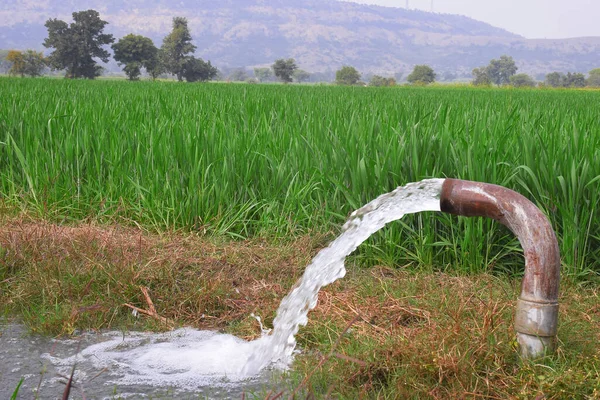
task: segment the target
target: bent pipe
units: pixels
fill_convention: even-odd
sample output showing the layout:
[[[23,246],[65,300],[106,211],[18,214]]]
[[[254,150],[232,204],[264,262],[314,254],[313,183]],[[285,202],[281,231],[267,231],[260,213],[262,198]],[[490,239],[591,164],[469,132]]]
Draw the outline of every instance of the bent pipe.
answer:
[[[525,358],[536,358],[555,350],[558,319],[558,298],[560,274],[560,260],[558,244],[555,234],[546,216],[530,201],[518,193],[498,185],[453,179],[446,179],[443,184],[440,200],[441,211],[452,214],[469,217],[480,216],[493,218],[509,228],[518,238],[524,252],[525,262],[525,274],[522,282],[521,293],[517,302],[515,324],[521,355]]]

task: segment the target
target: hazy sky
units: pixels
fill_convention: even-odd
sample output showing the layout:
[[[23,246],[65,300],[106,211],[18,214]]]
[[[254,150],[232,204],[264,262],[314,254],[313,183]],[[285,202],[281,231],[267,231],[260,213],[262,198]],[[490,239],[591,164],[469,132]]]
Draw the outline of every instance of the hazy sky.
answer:
[[[505,29],[528,38],[562,38],[584,36],[600,36],[600,0],[434,0],[434,12],[440,12],[466,15]],[[396,7],[405,7],[407,0],[351,0],[355,2]],[[431,0],[409,0],[409,7],[429,11],[431,7]]]

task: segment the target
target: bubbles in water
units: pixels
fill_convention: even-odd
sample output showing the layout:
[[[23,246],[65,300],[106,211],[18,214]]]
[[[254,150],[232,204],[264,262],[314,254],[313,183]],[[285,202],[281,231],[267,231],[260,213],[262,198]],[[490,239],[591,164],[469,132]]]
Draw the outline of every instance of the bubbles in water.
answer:
[[[188,390],[208,386],[225,385],[248,378],[240,372],[262,339],[249,342],[233,336],[210,331],[203,331],[184,328],[162,334],[138,333],[123,334],[118,332],[104,333],[106,341],[92,345],[82,350],[76,355],[66,358],[53,357],[43,353],[42,358],[47,359],[57,366],[71,367],[76,363],[87,363],[92,365],[95,370],[104,370],[113,377],[108,382],[118,385],[133,386],[138,384],[168,387],[176,387]]]

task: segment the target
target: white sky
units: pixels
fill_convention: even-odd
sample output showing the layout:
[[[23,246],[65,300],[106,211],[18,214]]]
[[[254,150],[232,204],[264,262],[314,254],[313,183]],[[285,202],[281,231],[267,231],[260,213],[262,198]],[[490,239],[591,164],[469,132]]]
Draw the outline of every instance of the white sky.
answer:
[[[585,36],[600,36],[600,0],[434,0],[434,12],[462,14],[510,31],[528,38],[563,38]],[[407,0],[350,0],[355,2],[395,7],[405,7]],[[431,7],[431,0],[409,0],[409,7],[429,11]]]

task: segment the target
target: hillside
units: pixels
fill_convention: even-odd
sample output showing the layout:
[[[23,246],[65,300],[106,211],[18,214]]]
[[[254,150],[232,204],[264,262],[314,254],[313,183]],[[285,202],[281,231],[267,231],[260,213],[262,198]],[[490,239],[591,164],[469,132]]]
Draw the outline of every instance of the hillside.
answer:
[[[188,18],[198,55],[222,67],[270,65],[277,57],[295,57],[303,69],[315,72],[331,71],[345,64],[350,64],[365,72],[391,73],[408,71],[415,64],[428,63],[439,72],[445,71],[467,76],[473,67],[485,64],[492,58],[505,54],[513,55],[523,71],[535,74],[556,70],[585,72],[600,65],[600,38],[583,38],[563,40],[528,40],[496,27],[462,16],[366,5],[329,0],[204,0],[172,2],[164,0],[129,0],[45,1],[17,0],[0,4],[0,48],[43,48],[41,44],[47,33],[43,25],[48,18],[58,18],[69,21],[71,12],[92,8],[101,12],[102,18],[109,22],[106,31],[120,37],[130,32],[150,36],[158,46],[169,29],[173,16],[184,16]]]

